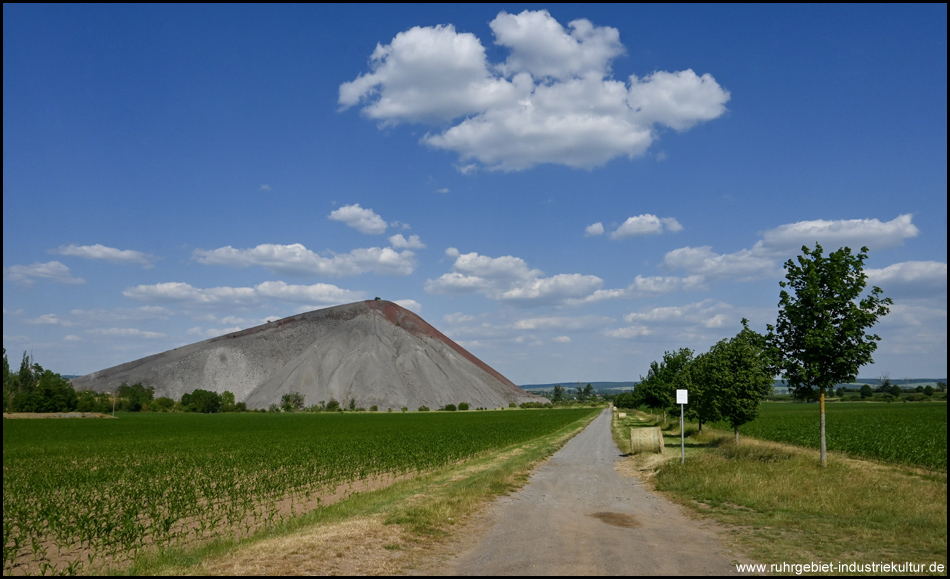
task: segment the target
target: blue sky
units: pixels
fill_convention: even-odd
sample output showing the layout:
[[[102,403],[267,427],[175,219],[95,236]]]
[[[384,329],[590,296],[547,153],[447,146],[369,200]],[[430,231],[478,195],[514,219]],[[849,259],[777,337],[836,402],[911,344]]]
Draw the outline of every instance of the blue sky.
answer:
[[[875,329],[882,339],[873,364],[860,370],[863,377],[946,377],[947,348],[947,6],[656,6],[578,5],[298,6],[3,6],[3,345],[14,362],[28,349],[39,363],[63,374],[82,374],[296,313],[379,296],[410,308],[517,383],[635,380],[666,350],[688,347],[700,352],[739,331],[743,316],[759,331],[775,321],[782,265],[805,245],[871,247],[866,271],[896,304]]]

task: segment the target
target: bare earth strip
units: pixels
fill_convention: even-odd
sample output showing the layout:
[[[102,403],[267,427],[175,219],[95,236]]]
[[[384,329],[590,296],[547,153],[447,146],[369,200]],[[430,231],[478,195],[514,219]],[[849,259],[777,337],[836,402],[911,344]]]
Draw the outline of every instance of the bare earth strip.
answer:
[[[737,559],[724,549],[713,525],[688,518],[680,507],[649,491],[639,479],[619,474],[614,465],[621,455],[610,434],[610,411],[605,411],[580,434],[574,438],[531,475],[528,483],[523,489],[494,503],[476,526],[489,529],[480,537],[467,536],[473,545],[447,560],[443,566],[418,569],[423,573],[454,575],[712,575],[735,574]]]

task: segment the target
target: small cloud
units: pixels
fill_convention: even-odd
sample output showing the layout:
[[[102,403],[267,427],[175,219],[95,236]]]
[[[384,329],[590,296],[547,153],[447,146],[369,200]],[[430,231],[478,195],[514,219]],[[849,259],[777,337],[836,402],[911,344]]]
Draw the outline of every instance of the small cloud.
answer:
[[[262,184],[259,189],[259,191],[264,192],[271,191],[272,189],[270,185],[266,184]]]
[[[560,337],[555,337],[552,341],[556,343],[571,343],[571,341],[570,337],[566,336],[558,336]]]
[[[381,234],[385,232],[388,226],[385,220],[371,209],[364,209],[358,204],[343,206],[333,211],[328,217],[329,219],[339,221],[365,234]]]
[[[682,225],[674,218],[670,217],[666,218],[660,218],[651,214],[644,214],[630,217],[614,231],[610,235],[611,239],[618,240],[638,236],[659,234],[665,231],[670,232],[677,232],[683,229]]]
[[[74,325],[70,321],[61,319],[55,314],[45,314],[29,320],[24,320],[26,323],[36,325],[49,325],[70,326]]]
[[[56,261],[52,261],[47,263],[41,263],[37,262],[28,266],[16,265],[7,268],[4,273],[4,279],[25,285],[31,285],[35,282],[35,278],[47,279],[56,283],[71,284],[82,284],[86,282],[82,279],[73,277],[70,272],[69,268],[60,262]]]
[[[598,236],[603,235],[605,231],[603,224],[600,222],[598,222],[588,226],[585,230],[585,237]]]
[[[441,188],[436,190],[436,193],[445,194],[449,193],[451,189],[447,188]]]
[[[389,240],[392,247],[396,249],[424,249],[426,246],[421,241],[418,235],[412,235],[407,239],[401,234],[397,234],[390,237]]]
[[[655,158],[657,162],[662,162],[668,159],[668,154],[664,151],[660,151],[656,154]]]
[[[156,258],[152,256],[139,251],[131,250],[122,250],[101,245],[100,244],[82,246],[74,245],[62,246],[50,252],[61,255],[91,259],[102,260],[122,264],[136,264],[148,268],[152,267]]]

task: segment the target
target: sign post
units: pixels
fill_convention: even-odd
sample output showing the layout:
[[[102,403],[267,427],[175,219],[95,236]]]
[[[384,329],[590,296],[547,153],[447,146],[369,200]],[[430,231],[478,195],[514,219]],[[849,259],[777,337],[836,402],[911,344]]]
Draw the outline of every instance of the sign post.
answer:
[[[681,407],[681,421],[680,425],[681,433],[681,464],[685,464],[685,440],[684,417],[684,407],[687,403],[688,395],[688,391],[684,389],[676,389],[676,401]]]

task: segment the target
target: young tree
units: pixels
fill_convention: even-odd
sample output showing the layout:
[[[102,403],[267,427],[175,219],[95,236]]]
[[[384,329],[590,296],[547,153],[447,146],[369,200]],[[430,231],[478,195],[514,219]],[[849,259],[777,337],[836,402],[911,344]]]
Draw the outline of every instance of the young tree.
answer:
[[[747,319],[742,319],[743,329],[734,338],[719,343],[724,345],[713,357],[719,357],[718,364],[719,368],[724,371],[716,382],[717,409],[723,418],[733,427],[736,443],[739,436],[738,427],[757,418],[760,402],[772,393],[773,375],[767,358],[764,337],[749,329]]]
[[[664,421],[666,410],[675,408],[675,390],[681,378],[677,380],[677,375],[691,362],[693,353],[689,348],[682,348],[674,352],[666,351],[661,362],[652,361],[646,378],[642,378],[634,391],[636,405],[644,404],[654,410],[662,410],[664,414]]]
[[[699,432],[702,432],[702,424],[720,420],[719,402],[715,385],[722,375],[720,360],[716,355],[717,349],[721,347],[718,343],[707,352],[696,357],[688,366],[686,370],[689,374],[689,385],[687,389],[689,393],[689,403],[686,407],[686,417],[690,420],[696,420],[699,424]]]
[[[820,405],[820,453],[822,466],[826,466],[827,456],[825,430],[825,392],[839,382],[853,382],[861,366],[870,363],[880,337],[866,332],[882,316],[888,313],[892,300],[882,297],[882,289],[875,287],[862,299],[867,283],[867,277],[863,270],[868,248],[863,246],[860,253],[853,255],[850,248],[844,247],[824,257],[821,245],[816,243],[814,251],[803,245],[798,261],[789,260],[785,263],[786,281],[780,282],[779,314],[775,327],[769,325],[768,341],[776,369],[782,372],[790,387],[798,393],[818,391]]]
[[[560,402],[564,400],[564,387],[560,385],[554,385],[553,392],[551,400],[553,403]]]

